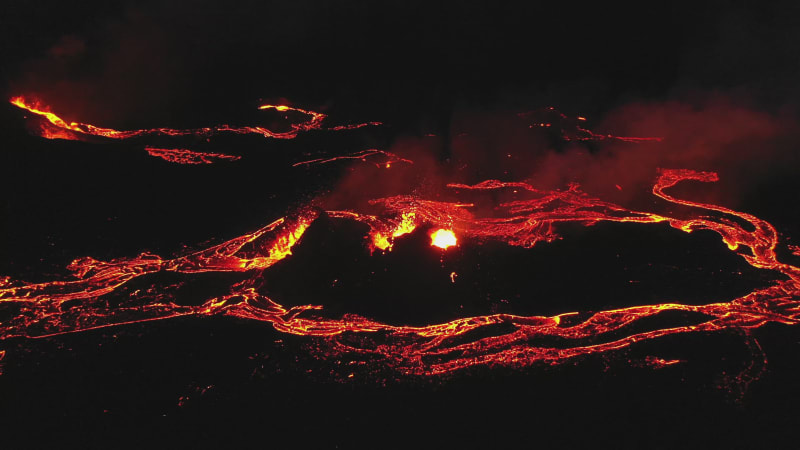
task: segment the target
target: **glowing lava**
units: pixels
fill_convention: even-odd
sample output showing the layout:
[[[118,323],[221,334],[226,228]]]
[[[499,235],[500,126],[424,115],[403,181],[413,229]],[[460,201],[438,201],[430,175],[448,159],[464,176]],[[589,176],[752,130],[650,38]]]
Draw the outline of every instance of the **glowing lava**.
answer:
[[[323,357],[338,361],[353,356],[362,364],[373,364],[394,370],[398,375],[432,376],[476,366],[527,366],[535,363],[556,364],[582,356],[617,351],[642,342],[672,335],[736,330],[747,337],[750,348],[759,348],[750,331],[769,323],[800,324],[800,268],[778,260],[779,235],[771,224],[754,216],[715,205],[676,198],[665,191],[683,181],[715,182],[716,173],[687,170],[660,170],[651,192],[659,199],[692,212],[679,215],[632,210],[585,194],[575,184],[564,190],[542,191],[525,182],[488,180],[472,185],[448,183],[455,196],[512,189],[515,200],[493,205],[491,217],[478,216],[470,202],[445,202],[412,195],[399,195],[369,200],[369,210],[329,210],[304,207],[255,231],[186,255],[167,258],[148,253],[104,262],[85,256],[66,266],[72,276],[34,284],[0,276],[0,342],[12,338],[30,339],[174,317],[223,315],[268,323],[280,332],[313,338]],[[321,216],[361,223],[368,227],[366,241],[371,250],[390,251],[396,240],[420,227],[432,229],[430,245],[447,250],[464,238],[477,245],[489,240],[524,249],[559,238],[559,226],[569,224],[588,227],[601,222],[641,224],[666,224],[680,231],[708,230],[718,234],[727,248],[754,268],[775,271],[781,276],[769,286],[734,299],[695,306],[674,302],[589,312],[566,311],[549,317],[500,314],[454,318],[448,322],[417,326],[385,323],[351,313],[328,318],[317,304],[286,307],[270,296],[262,274],[281,261],[288,259],[309,226]],[[122,131],[65,121],[43,106],[17,96],[12,103],[44,118],[43,137],[73,139],[91,136],[119,139],[158,135],[189,135],[206,136],[220,132],[253,133],[272,138],[291,139],[302,131],[322,129],[323,114],[280,105],[263,105],[259,108],[300,115],[307,119],[280,133],[259,127],[220,126],[187,130],[157,129]],[[203,297],[201,304],[184,305],[153,275],[166,272],[174,275],[221,271],[241,275],[223,294]],[[567,131],[566,117],[550,110],[535,126],[562,128],[565,140],[620,140],[634,143],[658,138],[635,138],[596,134],[580,126],[580,116]],[[295,164],[302,165],[377,158],[376,167],[413,162],[380,150],[368,150],[348,155],[320,158]],[[147,147],[151,155],[192,165],[236,156]],[[648,319],[668,311],[694,314],[692,321],[667,327],[654,326]],[[649,357],[643,363],[655,368],[678,364],[680,360]],[[353,129],[364,124],[329,129]],[[451,272],[450,281],[455,284],[457,273]],[[797,247],[788,248],[793,254],[800,254]]]
[[[238,127],[227,125],[189,129],[155,128],[123,131],[95,126],[91,124],[75,122],[68,122],[52,112],[50,107],[38,101],[21,96],[10,98],[10,103],[44,119],[37,131],[39,136],[48,139],[85,140],[89,137],[96,137],[122,140],[136,138],[159,136],[189,136],[206,137],[224,132],[239,134],[257,134],[266,138],[293,139],[301,132],[316,130],[350,130],[372,125],[380,125],[379,121],[323,128],[322,123],[326,118],[325,114],[284,105],[265,104],[258,107],[259,110],[274,110],[280,112],[288,112],[300,117],[306,116],[306,121],[289,123],[289,131],[275,131],[262,127]],[[210,164],[220,160],[236,161],[241,156],[218,153],[204,153],[182,148],[158,148],[146,145],[145,150],[152,156],[158,157],[170,162],[181,164]],[[337,157],[303,162],[295,165],[331,162],[338,159],[357,159],[366,160],[369,156],[384,155],[386,160],[382,165],[388,168],[392,162],[411,162],[387,152],[376,150],[367,150],[348,157]],[[288,121],[290,117],[283,116]]]
[[[41,136],[47,138],[55,138],[75,140],[80,140],[82,136],[93,136],[114,139],[127,139],[148,136],[184,136],[188,135],[203,136],[208,136],[222,132],[228,132],[240,134],[259,134],[265,137],[272,138],[290,139],[296,137],[298,132],[313,129],[319,129],[325,117],[323,114],[285,106],[263,105],[258,109],[274,109],[281,112],[290,110],[308,116],[308,120],[300,123],[291,124],[291,130],[284,132],[272,131],[262,127],[235,127],[228,125],[190,129],[157,128],[132,130],[118,130],[100,127],[91,124],[75,122],[67,122],[51,111],[50,107],[38,101],[19,96],[9,99],[11,103],[18,107],[40,116],[49,122],[50,127],[43,129]]]
[[[239,156],[216,153],[212,153],[198,152],[187,149],[170,149],[154,148],[149,146],[144,148],[149,155],[157,157],[173,163],[184,164],[210,164],[220,160],[236,161],[242,158]]]
[[[457,245],[457,239],[455,235],[452,230],[442,229],[438,229],[430,234],[431,240],[431,245],[442,249],[446,249],[453,246]]]
[[[347,217],[370,224],[373,229],[371,233],[371,250],[378,249],[384,251],[388,251],[392,248],[394,239],[412,232],[416,229],[416,214],[413,212],[402,212],[400,222],[393,226],[386,227],[382,225],[378,218],[370,216],[357,214],[341,211],[337,212],[330,212],[334,216]]]
[[[40,136],[51,139],[55,138],[75,140],[80,140],[81,136],[94,136],[115,139],[127,139],[146,136],[209,136],[224,132],[240,134],[257,134],[266,138],[289,139],[295,138],[300,132],[323,129],[321,124],[327,116],[322,113],[281,105],[264,104],[258,107],[259,111],[273,109],[280,112],[291,112],[308,118],[304,121],[290,124],[290,129],[286,131],[275,131],[262,127],[257,127],[222,125],[210,127],[187,129],[156,128],[121,131],[109,128],[103,128],[91,124],[75,122],[67,122],[51,111],[50,107],[38,101],[28,99],[22,96],[10,98],[11,103],[18,107],[26,110],[47,120],[51,127],[42,129]],[[332,130],[354,129],[369,125],[379,125],[378,121],[369,123],[331,127]]]
[[[673,197],[664,191],[684,180],[711,182],[717,179],[714,173],[685,170],[663,170],[651,192],[662,200],[696,209],[697,213],[685,218],[632,210],[585,195],[575,186],[563,191],[539,191],[525,183],[490,180],[474,185],[451,185],[456,190],[522,189],[533,197],[498,205],[505,215],[486,218],[477,217],[469,211],[469,204],[437,202],[406,195],[374,200],[386,209],[386,216],[377,216],[350,211],[326,211],[302,209],[290,217],[281,218],[256,231],[172,260],[145,253],[136,257],[105,262],[81,257],[68,266],[73,278],[32,284],[0,277],[0,307],[7,317],[0,325],[0,340],[12,338],[35,338],[174,317],[224,315],[270,323],[277,331],[316,338],[324,357],[336,360],[348,354],[394,370],[400,375],[435,375],[481,365],[527,366],[535,363],[556,364],[581,356],[616,351],[646,341],[671,335],[737,330],[747,337],[750,348],[758,349],[758,343],[748,332],[771,322],[792,325],[800,323],[800,268],[777,260],[778,233],[770,224],[747,213]],[[601,221],[646,224],[666,223],[680,231],[709,230],[719,234],[727,247],[755,268],[777,271],[782,277],[769,286],[726,302],[690,305],[677,302],[636,306],[588,313],[566,312],[549,317],[500,314],[460,318],[419,327],[384,323],[350,313],[334,319],[323,315],[321,306],[309,304],[287,308],[266,295],[261,274],[289,256],[309,225],[321,215],[368,224],[373,242],[377,234],[398,237],[422,224],[443,230],[444,243],[455,244],[455,233],[478,244],[483,240],[500,241],[512,246],[528,247],[557,238],[557,225],[567,223],[590,226]],[[244,279],[231,285],[227,294],[209,298],[198,306],[177,304],[171,293],[154,282],[150,288],[131,290],[126,283],[161,272],[189,274],[203,272],[240,272]],[[663,328],[643,327],[646,319],[670,310],[695,314],[695,321]],[[643,362],[655,369],[680,362],[654,357]],[[499,324],[505,327],[502,334],[469,332]]]

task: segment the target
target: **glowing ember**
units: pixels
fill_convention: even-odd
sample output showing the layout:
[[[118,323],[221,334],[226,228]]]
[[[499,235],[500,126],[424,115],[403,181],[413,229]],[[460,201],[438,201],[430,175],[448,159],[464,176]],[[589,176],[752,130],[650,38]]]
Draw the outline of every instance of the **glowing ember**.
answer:
[[[442,249],[446,249],[457,244],[457,240],[455,235],[452,230],[438,229],[431,234],[431,245],[438,247]]]

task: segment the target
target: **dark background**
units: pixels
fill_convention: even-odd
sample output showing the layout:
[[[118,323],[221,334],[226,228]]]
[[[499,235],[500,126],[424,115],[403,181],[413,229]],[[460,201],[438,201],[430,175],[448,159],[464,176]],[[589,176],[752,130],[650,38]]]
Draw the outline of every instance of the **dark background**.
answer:
[[[2,68],[7,96],[35,92],[69,119],[127,129],[154,126],[190,127],[219,123],[246,124],[260,98],[324,111],[343,123],[380,119],[386,127],[355,133],[302,136],[292,141],[268,141],[250,136],[180,144],[226,148],[248,163],[180,167],[145,155],[142,142],[93,144],[42,140],[29,134],[20,110],[8,104],[1,108],[3,209],[0,274],[36,282],[64,275],[64,266],[79,255],[107,259],[151,251],[164,256],[249,232],[327,189],[344,169],[286,170],[290,164],[321,149],[334,153],[369,147],[391,148],[400,140],[435,133],[446,137],[429,148],[435,160],[447,165],[451,119],[459,110],[522,110],[553,105],[569,114],[597,117],[636,101],[666,102],[714,92],[773,116],[792,117],[798,104],[798,6],[792,2],[715,2],[618,7],[597,2],[589,6],[551,2],[170,2],[4,2],[0,8]],[[800,417],[796,411],[798,330],[772,324],[753,332],[770,360],[759,380],[747,386],[732,380],[754,358],[737,332],[670,338],[611,355],[586,358],[559,366],[522,369],[476,368],[446,379],[399,379],[380,370],[344,380],[333,362],[316,359],[313,341],[280,335],[264,324],[218,318],[199,320],[188,318],[33,341],[9,339],[0,384],[4,448],[168,448],[244,446],[317,448],[587,446],[646,448],[791,448]],[[563,242],[525,252],[498,246],[465,246],[443,256],[431,252],[420,233],[385,257],[369,256],[360,244],[361,230],[323,221],[311,229],[291,260],[270,274],[274,292],[288,304],[327,301],[324,306],[335,313],[356,312],[392,322],[431,323],[463,314],[485,314],[501,309],[524,314],[553,314],[569,310],[593,310],[676,299],[696,304],[735,297],[770,280],[719,248],[717,235],[609,226],[571,233]],[[790,240],[799,235],[795,139],[781,135],[779,166],[766,165],[729,203],[771,222]],[[648,354],[686,361],[660,370],[638,366]],[[454,288],[446,275],[456,269],[474,288]],[[326,287],[334,275],[353,281],[334,293]],[[215,279],[197,279],[201,290]],[[632,287],[624,282],[631,277],[643,281]],[[377,267],[390,275],[370,277]]]

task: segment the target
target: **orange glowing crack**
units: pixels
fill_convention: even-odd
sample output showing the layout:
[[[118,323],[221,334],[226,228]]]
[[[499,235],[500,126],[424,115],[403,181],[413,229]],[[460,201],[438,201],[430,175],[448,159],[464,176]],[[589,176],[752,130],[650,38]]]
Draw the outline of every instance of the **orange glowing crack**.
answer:
[[[166,259],[150,254],[104,262],[89,258],[76,259],[68,268],[74,276],[70,279],[31,284],[0,277],[0,306],[11,306],[9,317],[0,324],[0,340],[14,337],[35,338],[189,315],[198,316],[222,315],[270,323],[279,332],[316,338],[323,357],[337,359],[350,354],[394,370],[400,375],[430,376],[482,365],[522,367],[537,363],[558,364],[577,357],[621,350],[641,342],[672,335],[736,330],[747,333],[770,322],[796,326],[800,320],[800,268],[777,260],[778,233],[767,221],[723,207],[676,198],[665,191],[686,180],[713,182],[718,178],[715,173],[686,170],[661,170],[651,193],[668,202],[689,207],[697,213],[685,218],[632,210],[585,195],[575,186],[559,191],[539,191],[524,183],[508,183],[490,180],[474,185],[450,185],[456,191],[523,189],[533,197],[497,205],[498,216],[476,217],[467,204],[440,202],[405,195],[374,200],[372,205],[384,208],[383,216],[351,211],[321,211],[303,208],[290,217],[281,218],[256,231],[181,257]],[[651,224],[665,223],[680,231],[709,230],[718,233],[728,248],[754,268],[778,271],[783,277],[770,285],[729,301],[690,306],[676,302],[637,306],[587,313],[567,312],[549,317],[502,314],[458,318],[442,323],[419,326],[389,324],[352,314],[334,318],[321,316],[322,306],[310,304],[286,308],[261,290],[262,272],[291,256],[291,250],[320,214],[367,224],[373,246],[379,233],[388,243],[424,224],[449,236],[447,242],[457,243],[455,236],[477,244],[485,240],[500,241],[512,246],[528,247],[557,238],[557,224],[569,223],[587,226],[600,222]],[[231,285],[227,294],[207,299],[199,306],[180,305],[155,285],[131,295],[124,288],[130,280],[159,272],[188,273],[207,272],[240,272],[244,279]],[[643,330],[634,326],[638,321],[668,311],[692,312],[704,318],[702,322]],[[501,334],[467,334],[471,331],[503,323],[509,330]],[[656,368],[674,365],[680,361],[653,357],[645,359],[646,366]],[[747,344],[758,351],[757,340]],[[558,345],[543,343],[558,340]]]

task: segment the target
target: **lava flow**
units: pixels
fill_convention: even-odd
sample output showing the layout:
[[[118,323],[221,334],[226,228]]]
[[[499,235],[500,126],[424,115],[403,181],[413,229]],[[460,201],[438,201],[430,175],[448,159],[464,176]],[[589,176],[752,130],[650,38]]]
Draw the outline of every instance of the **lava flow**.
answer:
[[[197,152],[187,149],[169,149],[155,148],[147,146],[145,150],[152,156],[158,157],[170,162],[181,164],[210,164],[218,160],[224,160],[235,161],[242,158],[239,156],[216,153]]]
[[[303,122],[290,124],[290,129],[286,131],[274,131],[264,127],[220,125],[209,127],[186,129],[158,128],[131,130],[125,131],[99,127],[91,124],[66,121],[51,111],[50,107],[34,100],[30,100],[22,96],[10,98],[11,103],[16,106],[46,119],[51,127],[41,130],[41,136],[50,139],[64,139],[79,140],[81,136],[95,136],[113,139],[127,139],[146,136],[208,136],[224,132],[239,134],[256,134],[267,138],[290,139],[295,138],[301,131],[322,130],[322,122],[326,119],[326,114],[283,105],[262,104],[257,108],[260,110],[275,110],[281,112],[292,112],[309,118]],[[380,125],[379,121],[360,124],[339,126],[329,128],[333,130],[353,129],[371,125]]]
[[[777,260],[778,235],[772,224],[751,215],[719,206],[675,198],[666,191],[684,180],[714,182],[717,174],[687,170],[661,170],[651,192],[661,200],[698,212],[686,218],[630,209],[589,196],[573,185],[567,190],[541,191],[526,183],[489,180],[474,185],[452,184],[448,187],[458,193],[515,189],[531,197],[498,204],[492,217],[476,216],[471,204],[435,201],[408,195],[372,200],[372,206],[384,209],[380,215],[347,210],[331,211],[303,208],[256,231],[194,253],[170,259],[151,254],[105,262],[86,257],[69,264],[73,278],[33,284],[0,278],[0,305],[6,318],[0,325],[0,340],[16,337],[29,339],[181,316],[230,316],[269,323],[279,332],[314,338],[327,358],[339,360],[357,355],[360,364],[373,364],[394,370],[398,375],[424,376],[448,373],[469,367],[498,365],[520,367],[536,363],[557,364],[581,356],[616,351],[643,342],[671,335],[736,330],[745,333],[769,323],[796,324],[800,321],[800,268]],[[442,247],[469,242],[476,245],[489,240],[526,248],[558,238],[558,227],[566,223],[588,226],[601,222],[648,224],[665,223],[680,231],[711,230],[719,235],[727,248],[755,268],[776,271],[781,277],[771,285],[732,300],[693,305],[674,302],[591,312],[565,312],[552,316],[528,316],[500,314],[455,318],[447,322],[420,326],[386,323],[350,313],[337,318],[324,317],[321,305],[286,306],[265,294],[262,274],[291,255],[291,250],[314,220],[322,216],[364,223],[369,229],[369,246],[389,251],[396,240],[421,226],[435,230],[432,245]],[[241,280],[230,285],[226,294],[207,298],[199,305],[182,305],[166,290],[146,280],[158,273],[192,274],[202,272],[240,272]],[[693,313],[701,319],[686,324],[659,328],[641,328],[643,320],[667,311]],[[650,357],[644,363],[657,369],[680,361]],[[470,333],[502,324],[503,333]],[[133,279],[138,279],[135,290],[128,287]]]
[[[302,132],[314,130],[328,130],[335,131],[356,129],[373,125],[380,125],[379,121],[323,128],[322,123],[326,118],[326,114],[283,105],[262,104],[257,108],[261,110],[273,110],[308,117],[305,121],[289,124],[289,129],[285,131],[276,131],[263,127],[219,125],[212,127],[185,129],[159,128],[132,130],[123,131],[95,126],[91,124],[66,121],[51,111],[49,106],[22,96],[10,98],[10,103],[45,119],[40,125],[38,132],[39,136],[49,139],[84,140],[88,137],[97,137],[121,140],[144,137],[167,136],[191,136],[206,137],[225,132],[239,134],[256,134],[267,138],[292,139]],[[146,145],[145,150],[151,155],[174,163],[185,164],[210,164],[219,160],[235,161],[242,157],[218,153],[205,153],[183,148],[172,149],[156,148]],[[390,157],[386,164],[389,165],[395,160]],[[288,115],[283,118],[289,120]],[[363,157],[370,156],[366,153]]]

